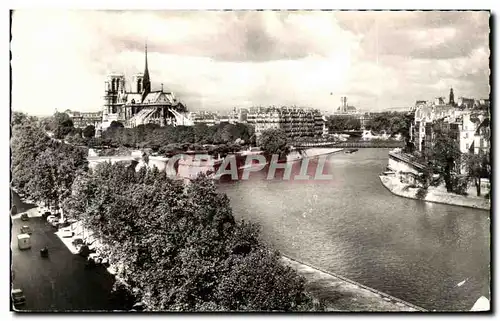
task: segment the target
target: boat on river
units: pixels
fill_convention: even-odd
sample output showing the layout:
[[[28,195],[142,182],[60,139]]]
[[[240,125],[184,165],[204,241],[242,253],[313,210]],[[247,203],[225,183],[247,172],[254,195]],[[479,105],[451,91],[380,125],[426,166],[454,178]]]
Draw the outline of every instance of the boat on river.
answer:
[[[356,152],[360,149],[348,149],[344,152],[347,154],[351,154]]]

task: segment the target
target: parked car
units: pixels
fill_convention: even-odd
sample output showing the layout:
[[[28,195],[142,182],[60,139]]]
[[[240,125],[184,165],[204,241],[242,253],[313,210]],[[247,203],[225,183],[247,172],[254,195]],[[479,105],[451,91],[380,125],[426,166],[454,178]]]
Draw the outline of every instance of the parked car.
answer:
[[[49,211],[46,211],[42,213],[42,217],[45,219],[46,219],[53,214]]]
[[[47,248],[45,247],[41,249],[40,252],[41,256],[44,257],[48,257],[48,255],[49,253]]]
[[[20,230],[21,234],[32,234],[32,231],[30,227],[26,225],[22,226]]]
[[[46,212],[50,210],[44,206],[40,206],[39,208],[38,206],[38,213],[44,215],[42,214]]]
[[[30,235],[26,234],[21,234],[17,235],[19,249],[23,250],[32,248],[31,247],[31,239]]]
[[[87,260],[92,263],[99,264],[102,262],[102,259],[99,254],[95,253],[91,253],[88,257]]]
[[[84,243],[83,239],[79,238],[75,238],[72,242],[72,245],[75,247],[79,246],[84,245]]]
[[[26,299],[22,290],[20,289],[12,289],[11,292],[11,298],[14,305],[15,306],[21,305],[25,303],[26,301]]]
[[[56,217],[56,219],[53,219],[50,223],[53,227],[60,228],[61,226],[64,222],[63,220]]]
[[[92,252],[86,244],[81,244],[76,246],[77,254],[82,255],[80,256],[86,257]]]
[[[146,306],[145,306],[144,302],[140,301],[142,302],[138,302],[133,305],[131,310],[129,311],[134,312],[139,312],[144,310]]]
[[[60,221],[56,221],[57,227],[60,228],[65,228],[70,226],[72,224],[68,222],[70,221],[64,220],[58,220]]]
[[[30,220],[29,219],[29,217],[27,213],[23,213],[21,216],[21,220],[26,221]]]

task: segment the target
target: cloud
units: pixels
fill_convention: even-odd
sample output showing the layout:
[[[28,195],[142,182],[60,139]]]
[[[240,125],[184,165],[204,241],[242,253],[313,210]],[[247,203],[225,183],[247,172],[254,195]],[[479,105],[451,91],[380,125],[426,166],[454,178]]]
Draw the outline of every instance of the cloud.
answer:
[[[413,58],[440,59],[447,59],[465,56],[469,55],[473,50],[481,46],[488,46],[489,28],[489,12],[466,12],[440,11],[420,12],[414,11],[403,12],[393,11],[391,12],[367,12],[360,14],[356,12],[341,12],[336,15],[340,26],[363,37],[361,46],[367,57],[374,57],[382,55],[390,55],[405,56]]]
[[[123,72],[128,79],[144,69],[144,46],[147,40],[149,65],[153,88],[159,89],[161,83],[187,104],[190,110],[209,109],[227,109],[240,106],[293,104],[331,110],[337,107],[342,95],[347,95],[350,102],[365,110],[411,105],[415,99],[430,99],[436,95],[445,96],[452,85],[458,95],[483,96],[489,94],[488,12],[366,12],[236,11],[24,11],[15,11],[13,22],[13,107],[35,113],[52,113],[55,109],[96,110],[101,108],[105,76],[112,72]]]
[[[127,13],[93,13],[97,22],[94,26],[96,32],[106,37],[114,47],[123,50],[141,50],[147,38],[149,50],[168,54],[209,57],[219,61],[263,61],[304,58],[310,55],[328,55],[340,41],[345,40],[347,34],[340,29],[331,18],[330,13],[288,12],[258,12],[252,11],[228,12],[200,12],[190,13],[185,16],[181,13],[174,15],[152,15],[147,12]]]

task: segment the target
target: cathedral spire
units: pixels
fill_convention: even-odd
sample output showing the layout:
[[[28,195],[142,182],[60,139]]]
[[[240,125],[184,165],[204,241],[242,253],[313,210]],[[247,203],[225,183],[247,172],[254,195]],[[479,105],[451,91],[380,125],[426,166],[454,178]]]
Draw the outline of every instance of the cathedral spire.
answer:
[[[145,45],[145,69],[143,77],[143,82],[142,101],[144,101],[145,97],[150,93],[151,89],[151,84],[150,80],[148,67],[147,52],[147,42]]]

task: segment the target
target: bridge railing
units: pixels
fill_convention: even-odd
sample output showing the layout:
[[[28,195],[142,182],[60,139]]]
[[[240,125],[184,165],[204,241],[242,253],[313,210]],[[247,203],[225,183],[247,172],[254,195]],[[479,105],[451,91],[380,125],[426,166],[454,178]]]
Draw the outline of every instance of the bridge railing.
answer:
[[[425,165],[415,162],[412,158],[407,155],[407,154],[390,151],[389,153],[389,157],[393,157],[394,158],[402,161],[406,163],[411,165],[417,169],[422,170],[423,170],[427,167]]]

